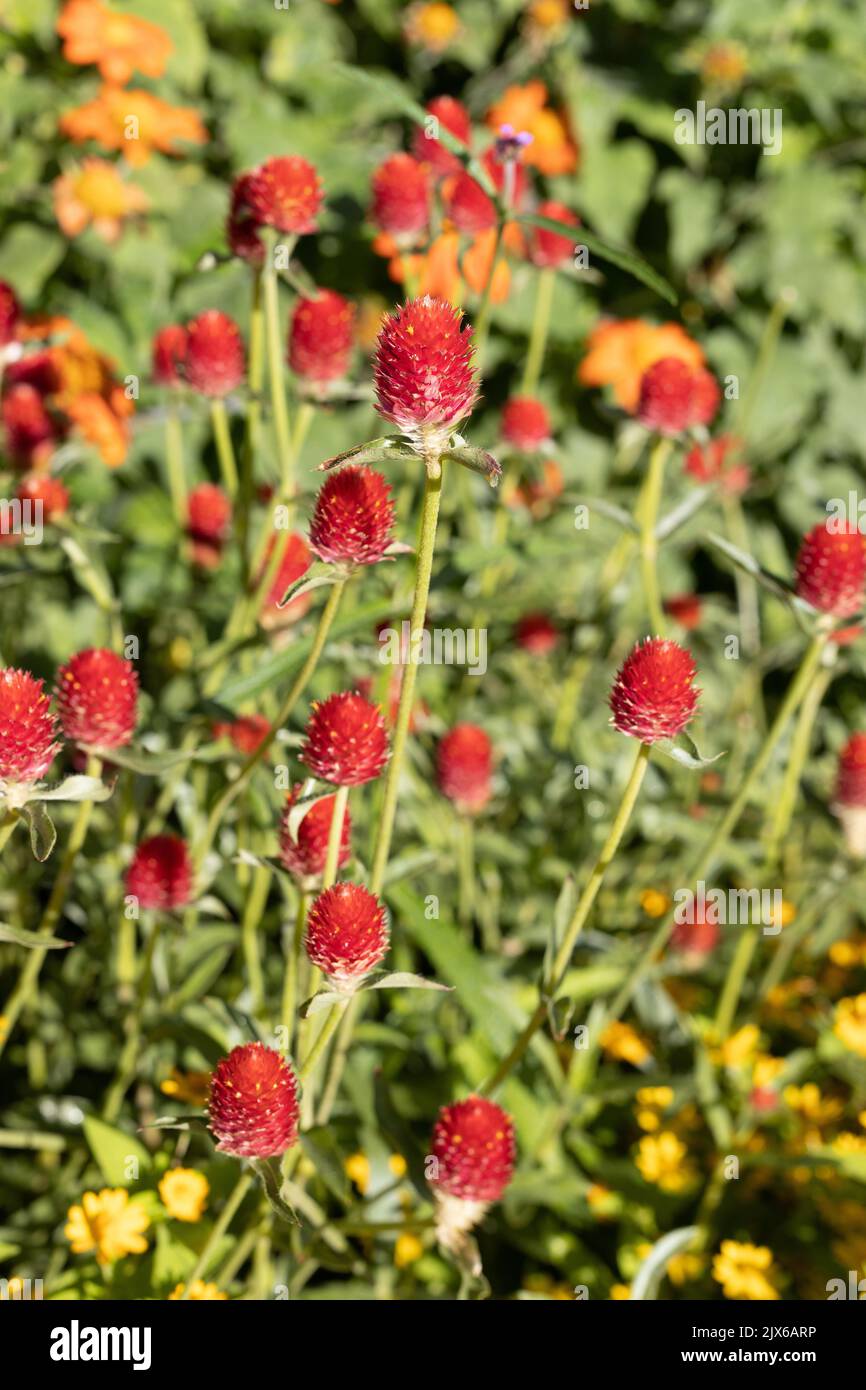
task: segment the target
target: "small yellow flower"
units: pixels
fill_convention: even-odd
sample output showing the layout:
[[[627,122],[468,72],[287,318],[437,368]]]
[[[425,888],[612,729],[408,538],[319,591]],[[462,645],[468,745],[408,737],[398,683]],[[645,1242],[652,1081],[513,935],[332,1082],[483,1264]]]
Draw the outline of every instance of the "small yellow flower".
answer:
[[[644,912],[650,917],[656,919],[664,915],[671,906],[671,899],[661,891],[654,889],[646,889],[640,895],[639,901]]]
[[[394,1177],[401,1180],[407,1174],[407,1164],[405,1158],[401,1155],[396,1153],[389,1156],[388,1163],[389,1170]]]
[[[405,1268],[420,1258],[425,1250],[421,1241],[414,1233],[403,1232],[399,1235],[395,1243],[394,1252],[394,1264],[399,1269]]]
[[[570,0],[532,0],[528,13],[529,23],[540,30],[550,30],[558,28],[566,22],[571,13]]]
[[[818,1125],[825,1125],[837,1119],[842,1114],[843,1104],[837,1099],[824,1097],[816,1084],[809,1082],[800,1087],[793,1085],[786,1086],[782,1093],[785,1103],[793,1110],[811,1123]]]
[[[714,1055],[725,1067],[735,1068],[743,1065],[751,1060],[757,1048],[760,1038],[759,1028],[753,1024],[747,1024],[724,1041],[721,1047]]]
[[[748,69],[746,52],[738,43],[720,42],[709,47],[704,57],[701,70],[704,81],[709,85],[727,89],[734,89],[741,85]]]
[[[662,1109],[672,1104],[674,1097],[673,1089],[668,1086],[658,1086],[654,1087],[641,1087],[636,1093],[636,1099],[640,1105]]]
[[[831,962],[838,967],[846,969],[853,968],[864,962],[864,941],[858,937],[854,937],[832,943],[828,951],[828,955]]]
[[[843,998],[836,1004],[834,1033],[841,1040],[845,1047],[861,1056],[866,1057],[866,992],[855,997]]]
[[[694,1167],[688,1162],[686,1145],[669,1129],[657,1135],[646,1135],[639,1141],[636,1165],[644,1180],[659,1186],[663,1191],[678,1192],[691,1185],[695,1177]]]
[[[858,1116],[858,1121],[860,1125],[864,1128],[866,1128],[866,1110],[860,1112]]]
[[[770,1248],[729,1240],[721,1242],[720,1252],[714,1256],[712,1272],[713,1279],[722,1285],[724,1296],[730,1299],[761,1300],[778,1300],[780,1296],[772,1281],[775,1274],[772,1262],[773,1258]]]
[[[612,1286],[610,1292],[610,1300],[615,1301],[627,1301],[630,1297],[630,1285],[626,1284],[618,1283]]]
[[[425,48],[433,54],[440,54],[453,42],[461,28],[459,17],[450,4],[434,2],[411,5],[406,15],[405,32],[408,40]]]
[[[228,1294],[220,1291],[215,1283],[204,1281],[200,1279],[195,1279],[190,1288],[189,1301],[228,1301]],[[168,1295],[168,1301],[183,1301],[186,1285],[182,1282],[177,1284],[172,1293]]]
[[[848,1132],[842,1132],[836,1136],[832,1143],[833,1150],[841,1154],[861,1154],[866,1153],[866,1136]]]
[[[0,1015],[0,1043],[5,1039],[8,1029],[8,1017],[4,1015]]]
[[[179,1167],[167,1171],[159,1182],[158,1189],[163,1203],[172,1217],[185,1222],[197,1222],[201,1217],[205,1209],[209,1192],[209,1183],[204,1175],[194,1170]]]
[[[686,1251],[673,1256],[668,1262],[666,1270],[668,1277],[675,1286],[679,1287],[700,1277],[705,1266],[705,1257],[699,1254]]]
[[[110,1263],[127,1254],[142,1254],[148,1247],[142,1233],[149,1227],[150,1220],[143,1206],[130,1200],[128,1192],[122,1188],[83,1193],[81,1205],[76,1204],[69,1208],[64,1234],[70,1242],[73,1253],[80,1254],[95,1251],[99,1263]]]
[[[199,1107],[204,1106],[208,1098],[210,1079],[210,1072],[190,1072],[184,1073],[174,1068],[170,1076],[161,1082],[160,1089],[165,1095],[184,1103]]]
[[[785,1065],[784,1059],[772,1057],[768,1054],[758,1054],[755,1058],[754,1062],[752,1082],[754,1087],[760,1089],[769,1088],[784,1069]]]
[[[362,1195],[368,1190],[371,1172],[370,1160],[362,1152],[358,1152],[345,1159],[344,1168],[346,1174]]]
[[[604,1031],[600,1040],[601,1047],[610,1056],[616,1060],[626,1061],[636,1066],[643,1066],[651,1057],[651,1050],[630,1025],[615,1020],[610,1023]]]

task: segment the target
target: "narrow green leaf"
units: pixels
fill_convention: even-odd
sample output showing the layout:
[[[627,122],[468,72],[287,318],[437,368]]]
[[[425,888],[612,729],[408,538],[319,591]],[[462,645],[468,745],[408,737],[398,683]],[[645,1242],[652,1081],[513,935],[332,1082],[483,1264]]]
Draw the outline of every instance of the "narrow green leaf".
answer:
[[[677,295],[668,281],[654,270],[637,254],[624,248],[616,247],[589,231],[582,225],[577,228],[569,224],[535,213],[525,213],[518,216],[517,221],[540,227],[574,239],[575,243],[585,245],[591,253],[627,272],[650,288],[672,305],[677,305]]]

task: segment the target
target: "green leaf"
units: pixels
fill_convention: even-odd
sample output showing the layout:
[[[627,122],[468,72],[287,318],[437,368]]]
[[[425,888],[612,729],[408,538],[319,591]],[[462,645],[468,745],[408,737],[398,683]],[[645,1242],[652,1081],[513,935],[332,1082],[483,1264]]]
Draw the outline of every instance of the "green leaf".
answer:
[[[636,1275],[632,1282],[629,1297],[630,1301],[640,1301],[655,1300],[660,1283],[668,1263],[673,1256],[688,1247],[700,1231],[697,1225],[675,1229],[656,1241],[640,1266]]]
[[[687,747],[680,746],[672,740],[659,740],[653,746],[663,754],[681,765],[693,770],[704,768],[713,764],[725,755],[724,751],[710,758],[703,757],[690,737],[684,732],[678,736]]]
[[[16,927],[4,922],[0,922],[0,942],[7,942],[31,949],[57,949],[70,947],[73,943],[58,938]]]
[[[483,449],[466,446],[447,450],[442,456],[443,460],[451,460],[484,477],[493,488],[497,487],[502,475],[502,468],[496,457]]]
[[[418,989],[435,990],[449,992],[453,990],[453,986],[444,985],[409,972],[391,972],[363,985],[362,989]]]
[[[67,778],[55,787],[37,791],[30,797],[30,801],[102,802],[110,798],[114,788],[103,783],[99,778],[82,775],[74,775]]]
[[[185,940],[173,963],[172,976],[182,981],[167,1000],[167,1008],[174,1011],[206,994],[220,974],[237,944],[239,933],[236,925],[220,924],[208,927],[199,927],[194,934]]]
[[[797,598],[790,584],[764,569],[753,556],[733,545],[725,538],[713,533],[707,533],[706,538],[709,543],[721,551],[739,568],[753,577],[760,585],[790,606],[796,606],[801,612],[812,612],[811,607]]]
[[[292,1225],[299,1225],[299,1220],[294,1210],[283,1195],[284,1186],[278,1160],[272,1158],[265,1160],[251,1160],[251,1167],[259,1178],[270,1206],[280,1219]]]
[[[148,1122],[147,1128],[173,1130],[185,1132],[199,1131],[209,1133],[206,1120],[201,1115],[190,1115],[192,1116],[162,1117]]]
[[[183,763],[194,760],[197,756],[195,750],[180,751],[176,750],[169,750],[159,753],[153,753],[130,746],[120,748],[96,749],[97,754],[117,765],[142,775],[155,777]]]
[[[106,1183],[113,1187],[121,1186],[126,1187],[139,1180],[141,1175],[150,1172],[152,1165],[151,1156],[143,1144],[123,1131],[94,1116],[86,1116],[83,1123],[84,1133],[91,1151]],[[135,1161],[136,1171],[134,1176],[129,1175],[130,1160]]]
[[[32,802],[21,808],[21,815],[28,821],[32,853],[38,862],[44,862],[53,851],[57,838],[56,830],[52,820],[40,802]]]
[[[285,607],[294,600],[320,587],[331,586],[342,581],[346,577],[337,565],[320,562],[315,564],[298,580],[288,587],[278,602],[277,607],[281,609]]]
[[[577,231],[572,225],[535,213],[525,213],[516,218],[519,222],[536,226],[571,237],[579,236],[579,242],[587,247],[590,252],[625,271],[652,289],[669,303],[676,305],[678,301],[674,288],[635,253],[623,248],[615,247],[582,226]]]
[[[351,1200],[352,1193],[345,1170],[345,1159],[335,1137],[333,1129],[325,1126],[316,1126],[303,1133],[299,1139],[304,1152],[314,1165],[318,1175],[339,1201],[347,1205]]]

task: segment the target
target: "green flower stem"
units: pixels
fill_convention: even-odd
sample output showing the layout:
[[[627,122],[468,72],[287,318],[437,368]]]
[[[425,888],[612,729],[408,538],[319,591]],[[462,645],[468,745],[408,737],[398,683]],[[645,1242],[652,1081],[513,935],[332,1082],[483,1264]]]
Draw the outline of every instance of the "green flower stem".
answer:
[[[295,1017],[298,1005],[299,966],[301,957],[308,901],[307,895],[301,891],[298,895],[298,901],[292,939],[287,950],[281,1009],[281,1026],[286,1030],[285,1053],[292,1055],[295,1026]]]
[[[638,747],[633,766],[616,815],[594,866],[581,894],[556,955],[548,978],[543,984],[539,1004],[508,1055],[482,1089],[482,1094],[489,1094],[500,1086],[525,1053],[535,1033],[544,1021],[549,1003],[553,1002],[568,968],[576,943],[599,891],[605,875],[616,854],[636,803],[649,762],[652,746],[641,743]]]
[[[300,1069],[300,1079],[308,1088],[311,1077],[345,1010],[345,1004],[332,1004],[317,1036]]]
[[[293,506],[295,498],[295,467],[291,444],[290,419],[287,401],[284,345],[279,316],[279,289],[275,257],[278,235],[274,229],[265,231],[266,253],[264,268],[265,329],[266,333],[270,394],[279,465],[280,491],[289,506]]]
[[[492,293],[496,270],[500,254],[505,226],[505,217],[503,213],[498,220],[490,266],[475,321],[475,349],[477,361],[482,362],[492,315]]]
[[[333,886],[336,880],[339,862],[340,846],[348,801],[349,785],[341,785],[336,791],[332,813],[322,884],[322,892]]]
[[[791,292],[786,290],[779,295],[767,319],[759,347],[755,365],[750,375],[748,389],[735,421],[736,432],[743,436],[747,436],[757,402],[775,356],[782,330],[793,300]]]
[[[555,289],[556,273],[552,268],[542,269],[538,277],[533,320],[522,382],[522,394],[531,396],[535,394],[540,378],[545,354]]]
[[[106,1095],[101,1117],[109,1124],[116,1119],[128,1088],[134,1078],[139,1060],[142,1040],[142,1015],[148,999],[153,975],[153,965],[156,948],[162,932],[163,919],[157,916],[152,923],[143,955],[134,1005],[129,1013],[126,1024],[126,1036],[114,1079]]]
[[[94,803],[90,800],[79,802],[69,839],[37,931],[41,936],[51,937],[61,916],[72,880],[77,856],[85,841]],[[0,1056],[6,1046],[21,1013],[36,988],[40,973],[48,952],[47,948],[35,948],[29,950],[17,984],[0,1012],[5,1021],[4,1031],[0,1037]],[[87,759],[86,776],[99,777],[101,770],[101,760],[91,753]]]
[[[260,921],[267,901],[271,880],[271,869],[266,866],[258,866],[253,870],[251,889],[247,895],[242,919],[241,936],[246,975],[251,997],[251,1011],[254,1018],[262,1017],[265,1006],[265,986],[258,932]]]
[[[237,529],[241,552],[245,559],[247,555],[250,511],[253,503],[255,486],[255,463],[259,450],[264,370],[264,336],[263,275],[261,267],[253,267],[252,274],[248,366],[248,397],[246,419],[246,432],[242,456]]]
[[[319,1110],[316,1116],[316,1123],[321,1126],[328,1123],[336,1100],[346,1063],[353,1033],[361,1012],[364,998],[363,994],[355,994],[343,1014],[341,1025],[332,1054],[330,1070],[323,1092]]]
[[[259,613],[282,563],[292,532],[288,526],[276,531],[270,522],[274,512],[269,508],[251,560],[250,574],[258,577],[251,592],[242,603],[242,616],[238,621],[239,629],[245,631],[251,627]],[[290,447],[294,466],[301,452],[315,413],[314,406],[309,402],[303,402],[297,414]],[[287,493],[280,493],[274,506],[282,505],[290,509],[294,506],[293,498]],[[231,617],[227,630],[228,635],[234,635]],[[267,549],[270,538],[275,538],[269,555]]]
[[[199,1255],[191,1272],[186,1280],[182,1301],[189,1299],[192,1286],[203,1275],[214,1252],[251,1187],[254,1179],[254,1173],[249,1169],[244,1169],[240,1176]]]
[[[326,891],[334,885],[337,876],[340,846],[348,802],[349,786],[340,786],[336,791],[332,811],[321,891]],[[339,1019],[331,1017],[343,1011],[334,1005],[325,1020],[321,1022],[314,1042],[309,1042],[314,1020],[308,1018],[302,1019],[299,1031],[299,1057],[303,1058],[301,1076],[303,1080],[308,1081],[313,1067],[313,1059],[318,1059]],[[307,1085],[303,1099],[304,1118],[308,1120],[312,1117],[314,1099],[312,1086]],[[310,973],[309,996],[315,995],[322,973],[314,967]]]
[[[747,655],[754,656],[760,649],[760,612],[758,586],[754,576],[735,566],[735,581],[743,645]],[[739,497],[723,490],[721,497],[727,535],[732,544],[746,554],[751,554],[751,544],[743,510]]]
[[[456,830],[459,877],[458,920],[464,925],[471,925],[474,915],[475,874],[474,851],[474,828],[472,818],[467,815],[461,815],[455,822]]]
[[[652,634],[663,637],[665,633],[665,621],[660,594],[657,570],[658,541],[655,533],[663,490],[664,468],[671,449],[671,440],[662,436],[656,442],[651,453],[647,478],[639,500],[640,549],[642,578]]]
[[[234,500],[238,489],[238,475],[225,401],[221,398],[216,398],[211,401],[211,413],[214,436],[223,484],[228,496]]]
[[[182,425],[176,405],[173,401],[167,407],[165,426],[165,439],[167,478],[174,516],[179,528],[185,528],[187,521],[187,493],[183,451]]]
[[[7,842],[10,838],[18,822],[19,817],[16,811],[6,811],[0,822],[0,853],[4,849]]]

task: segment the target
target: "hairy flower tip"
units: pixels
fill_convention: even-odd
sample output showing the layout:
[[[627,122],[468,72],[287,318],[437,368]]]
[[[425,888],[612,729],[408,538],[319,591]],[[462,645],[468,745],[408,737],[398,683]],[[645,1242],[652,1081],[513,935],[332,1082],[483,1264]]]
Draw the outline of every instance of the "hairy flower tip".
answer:
[[[137,898],[140,908],[169,910],[186,906],[192,897],[193,881],[192,863],[186,842],[180,837],[170,834],[160,834],[144,840],[137,847],[126,873],[126,893]]]
[[[281,608],[280,604],[288,589],[300,579],[310,567],[312,556],[306,541],[300,533],[290,533],[287,540],[283,533],[275,533],[268,545],[263,570],[269,565],[274,545],[284,545],[281,558],[269,590],[263,602],[259,621],[265,628],[272,629],[287,626],[302,617],[307,610],[310,600],[309,594],[303,594]]]
[[[310,547],[324,561],[357,565],[370,565],[380,561],[392,539],[395,511],[388,483],[380,473],[366,466],[346,465],[328,477],[318,495],[310,528]]]
[[[296,304],[290,326],[288,360],[293,372],[302,379],[318,384],[335,380],[345,376],[349,367],[354,344],[356,309],[352,304],[334,290],[319,290],[315,298],[301,299]]]
[[[312,905],[308,914],[305,943],[308,958],[339,988],[353,987],[384,958],[388,948],[389,934],[386,909],[379,899],[362,886],[350,883],[338,883],[321,894]]]
[[[248,172],[240,175],[235,179],[231,190],[229,211],[226,224],[226,238],[232,254],[255,265],[260,265],[264,262],[265,249],[259,234],[260,225],[257,221],[250,202],[250,192],[255,175]]]
[[[448,218],[460,232],[472,236],[495,227],[498,219],[496,205],[476,180],[463,169],[447,185],[445,196],[445,210]]]
[[[188,345],[188,332],[184,325],[167,325],[155,334],[152,345],[152,376],[155,383],[167,386],[177,386],[182,383]]]
[[[863,608],[866,577],[866,540],[855,523],[842,523],[832,519],[818,524],[804,538],[796,561],[796,591],[798,596],[819,611],[843,618],[852,616]]]
[[[401,152],[388,157],[373,174],[371,218],[382,231],[399,238],[412,239],[428,227],[430,212],[430,189],[428,172],[423,165],[411,155]]]
[[[322,702],[315,702],[306,730],[306,741],[299,757],[315,776],[338,786],[360,785],[376,778],[384,768],[389,756],[388,738],[381,709],[356,692],[334,693]]]
[[[324,872],[335,799],[333,795],[316,800],[297,825],[295,836],[291,832],[290,823],[291,813],[302,795],[302,784],[297,784],[287,798],[280,822],[279,839],[279,854],[281,862],[287,871],[302,882],[319,878]],[[337,868],[342,868],[349,860],[351,853],[351,816],[347,805],[343,821]]]
[[[33,504],[41,503],[43,523],[67,513],[70,499],[69,492],[59,479],[46,475],[36,473],[26,477],[20,482],[15,494],[21,502],[28,501]]]
[[[480,812],[491,797],[492,757],[492,744],[486,732],[475,724],[463,723],[454,727],[440,741],[437,752],[437,776],[439,788],[445,796],[452,800],[461,813],[470,814]]]
[[[248,756],[256,752],[270,732],[270,722],[265,715],[252,714],[240,716],[232,722],[218,722],[213,725],[213,738],[228,737],[236,750],[244,756]]]
[[[44,681],[18,668],[0,668],[0,779],[11,782],[34,783],[46,773],[60,745],[56,741],[56,717],[50,709],[50,698],[43,690]]]
[[[431,1154],[435,1162],[430,1182],[436,1190],[465,1201],[489,1203],[499,1200],[512,1178],[516,1159],[516,1148],[513,1121],[504,1110],[488,1099],[474,1095],[441,1109],[433,1130]]]
[[[613,725],[619,731],[647,743],[673,738],[685,728],[695,714],[700,690],[692,685],[697,668],[690,653],[674,641],[660,638],[648,638],[642,643],[638,642],[626,659],[614,682],[610,698]]]
[[[549,413],[542,402],[531,396],[512,397],[506,404],[502,413],[501,430],[504,441],[517,449],[528,452],[536,451],[550,439],[551,434]]]
[[[649,367],[641,379],[637,415],[643,426],[666,435],[675,435],[696,425],[708,425],[717,411],[720,400],[720,390],[713,376],[703,368],[695,368],[677,357],[666,357],[658,360]]]
[[[436,137],[439,129],[443,128],[463,144],[469,146],[471,135],[471,118],[465,106],[456,98],[445,95],[433,99],[427,104],[426,110],[430,118],[423,127],[416,127],[413,143],[413,152],[417,160],[427,165],[437,177],[459,172],[462,168],[461,161]]]
[[[473,366],[472,328],[462,322],[462,312],[443,300],[428,295],[409,301],[386,319],[377,341],[374,366],[375,386],[379,412],[418,445],[426,440],[441,448],[451,430],[470,413],[478,397],[478,378]]]
[[[195,390],[208,397],[223,397],[239,386],[244,378],[244,349],[238,326],[229,316],[218,310],[207,310],[189,323],[185,371],[188,382]]]
[[[137,673],[132,663],[108,649],[94,648],[75,653],[58,671],[55,691],[61,726],[67,739],[75,743],[102,748],[119,748],[130,742],[136,726],[139,683]]]
[[[284,233],[298,235],[312,233],[317,229],[317,216],[324,196],[315,166],[299,156],[285,156],[270,159],[250,174],[245,191],[245,198],[255,221]]]
[[[0,346],[5,346],[15,339],[20,315],[20,306],[16,295],[11,286],[4,281],[0,281]]]
[[[218,1063],[211,1079],[208,1107],[209,1126],[217,1141],[218,1151],[240,1158],[267,1158],[281,1155],[297,1142],[299,1105],[295,1075],[291,1067],[281,1054],[259,1042],[251,1042],[236,1047]]]
[[[533,226],[531,230],[530,257],[534,264],[541,268],[556,268],[571,262],[574,254],[575,237],[555,232],[543,227]],[[566,206],[553,200],[540,203],[536,210],[538,215],[578,228],[581,220]]]
[[[541,611],[527,613],[520,618],[514,628],[515,641],[519,647],[533,655],[542,656],[554,650],[560,641],[561,635],[557,627],[546,613]]]

